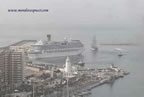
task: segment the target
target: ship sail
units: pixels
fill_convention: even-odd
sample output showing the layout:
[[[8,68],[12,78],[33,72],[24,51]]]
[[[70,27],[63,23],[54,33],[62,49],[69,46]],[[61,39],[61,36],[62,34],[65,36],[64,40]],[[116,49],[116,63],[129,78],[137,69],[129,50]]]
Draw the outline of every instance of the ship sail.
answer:
[[[98,50],[97,42],[96,41],[96,37],[94,36],[92,41],[92,45],[91,46],[92,50]]]

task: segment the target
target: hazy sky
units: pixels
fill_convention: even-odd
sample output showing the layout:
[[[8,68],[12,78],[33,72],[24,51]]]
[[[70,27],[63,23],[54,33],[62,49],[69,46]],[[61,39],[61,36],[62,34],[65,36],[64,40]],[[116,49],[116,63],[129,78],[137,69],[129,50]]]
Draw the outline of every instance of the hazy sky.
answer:
[[[143,24],[144,20],[144,0],[1,0],[0,5],[0,24],[43,24],[62,25],[67,25],[92,24],[100,24],[124,25],[139,25]],[[33,9],[49,9],[49,12],[39,13],[24,12],[16,13],[12,13],[8,12],[8,9],[26,9],[24,8]]]

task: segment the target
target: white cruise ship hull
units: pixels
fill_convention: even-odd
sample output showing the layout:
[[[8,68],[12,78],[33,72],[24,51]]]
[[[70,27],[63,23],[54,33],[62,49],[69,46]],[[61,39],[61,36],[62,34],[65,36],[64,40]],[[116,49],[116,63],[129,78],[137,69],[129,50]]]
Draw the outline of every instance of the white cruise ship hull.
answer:
[[[49,53],[35,54],[30,54],[28,55],[30,59],[40,59],[53,58],[60,57],[71,56],[80,55],[83,51],[85,49],[80,49],[80,50],[65,52],[53,52]]]

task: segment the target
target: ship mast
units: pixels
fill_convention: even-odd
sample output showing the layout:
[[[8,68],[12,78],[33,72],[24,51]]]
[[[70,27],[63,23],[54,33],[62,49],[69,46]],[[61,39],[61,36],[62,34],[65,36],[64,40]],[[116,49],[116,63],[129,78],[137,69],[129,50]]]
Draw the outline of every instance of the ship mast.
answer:
[[[96,39],[95,35],[94,37],[93,35],[92,45],[91,46],[92,50],[98,50]]]

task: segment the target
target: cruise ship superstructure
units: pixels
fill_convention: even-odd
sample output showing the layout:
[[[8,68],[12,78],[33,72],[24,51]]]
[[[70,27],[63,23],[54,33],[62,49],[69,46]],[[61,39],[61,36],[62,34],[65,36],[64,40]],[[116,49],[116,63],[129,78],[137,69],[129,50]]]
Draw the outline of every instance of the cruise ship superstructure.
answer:
[[[41,59],[46,58],[61,57],[70,56],[79,55],[83,52],[84,48],[84,46],[81,42],[80,40],[72,40],[68,41],[67,39],[64,39],[64,41],[56,42],[58,41],[51,41],[51,35],[47,35],[48,40],[47,41],[43,41],[41,40],[36,43],[32,45],[31,44],[31,49],[29,50],[28,55],[30,59]]]

